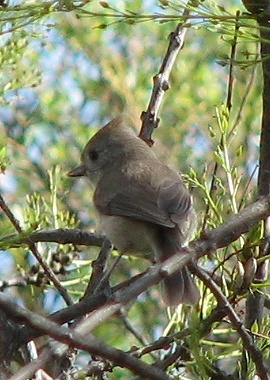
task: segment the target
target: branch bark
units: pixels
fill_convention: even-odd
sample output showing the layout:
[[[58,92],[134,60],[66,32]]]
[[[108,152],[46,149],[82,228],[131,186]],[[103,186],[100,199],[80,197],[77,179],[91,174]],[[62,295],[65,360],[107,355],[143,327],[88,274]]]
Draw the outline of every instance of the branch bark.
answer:
[[[151,137],[154,129],[158,127],[159,122],[158,113],[160,107],[165,93],[170,87],[169,82],[169,77],[175,61],[179,52],[182,48],[184,44],[184,41],[187,29],[181,22],[177,27],[175,31],[170,34],[170,41],[165,55],[159,71],[154,77],[153,80],[154,84],[148,107],[146,111],[143,111],[141,115],[142,125],[139,137],[143,140],[149,145],[152,146],[154,142]],[[189,14],[188,8],[186,8],[183,13],[182,17],[188,19]]]
[[[261,52],[263,79],[263,86],[262,101],[263,105],[262,114],[262,120],[260,146],[260,151],[258,185],[258,192],[259,196],[268,196],[270,193],[270,152],[269,148],[270,144],[270,59],[270,30],[269,26],[270,6],[270,0],[265,0],[256,2],[247,0],[243,2],[246,7],[258,21],[261,39]],[[259,292],[252,293],[247,300],[246,324],[249,329],[255,321],[260,322],[263,316],[263,295]],[[270,253],[270,220],[268,216],[264,221],[264,235],[266,241],[264,245],[261,245],[260,253],[260,257],[264,257]],[[259,264],[255,275],[255,281],[259,283],[264,282],[267,278],[268,273],[269,261],[266,260]]]

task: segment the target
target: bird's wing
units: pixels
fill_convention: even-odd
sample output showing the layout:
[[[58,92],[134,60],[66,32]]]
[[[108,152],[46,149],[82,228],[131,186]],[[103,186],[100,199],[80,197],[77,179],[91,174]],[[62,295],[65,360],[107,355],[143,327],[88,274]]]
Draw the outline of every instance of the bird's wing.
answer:
[[[124,216],[153,223],[172,228],[186,218],[191,204],[190,197],[188,192],[181,182],[177,182],[170,180],[164,180],[157,188],[147,185],[143,186],[138,183],[122,190],[119,188],[118,192],[109,199],[105,204],[100,202],[98,195],[95,199],[95,205],[100,212],[109,215],[113,215]]]

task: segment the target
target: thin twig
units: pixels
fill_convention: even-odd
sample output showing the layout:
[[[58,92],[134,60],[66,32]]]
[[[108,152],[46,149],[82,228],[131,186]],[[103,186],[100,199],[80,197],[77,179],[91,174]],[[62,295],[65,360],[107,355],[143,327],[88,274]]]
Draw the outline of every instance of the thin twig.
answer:
[[[242,116],[243,110],[247,102],[248,97],[251,91],[254,81],[256,77],[256,70],[258,66],[254,64],[254,66],[252,66],[252,71],[250,75],[249,76],[248,81],[244,90],[242,98],[237,108],[237,111],[234,122],[232,123],[232,127],[229,133],[228,138],[229,139],[231,138],[235,131],[240,121]]]
[[[124,326],[138,341],[142,346],[149,346],[149,344],[144,337],[131,323],[127,317],[126,313],[126,309],[122,308],[120,311],[119,317],[122,322]],[[149,352],[149,353],[155,361],[156,359],[157,361],[157,355],[152,352]],[[132,353],[134,353],[134,348],[132,348]]]
[[[236,51],[238,32],[240,27],[239,22],[240,11],[237,11],[236,14],[235,27],[234,31],[234,35],[231,47],[231,52],[229,68],[228,85],[227,93],[226,106],[229,112],[230,112],[232,106],[233,86],[234,81],[233,68],[233,62],[235,61]]]
[[[18,278],[16,278],[8,280],[1,280],[0,283],[0,292],[2,292],[6,289],[12,287],[26,287],[29,282],[28,281],[28,280],[22,277]]]

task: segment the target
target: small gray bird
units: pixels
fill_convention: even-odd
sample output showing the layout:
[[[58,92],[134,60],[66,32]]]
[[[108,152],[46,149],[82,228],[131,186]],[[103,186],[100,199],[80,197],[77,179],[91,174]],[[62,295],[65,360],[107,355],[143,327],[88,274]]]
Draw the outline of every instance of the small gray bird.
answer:
[[[153,261],[162,262],[173,255],[177,254],[186,241],[192,236],[196,227],[196,214],[192,205],[190,196],[179,174],[161,162],[147,144],[135,135],[134,131],[126,125],[121,118],[116,118],[109,123],[95,134],[86,145],[82,154],[82,165],[69,172],[69,177],[76,177],[85,176],[89,178],[95,189],[93,201],[99,216],[101,228],[111,241],[121,253],[144,256]],[[167,305],[177,305],[181,303],[194,304],[199,300],[200,294],[187,268],[183,268],[163,280],[163,298]]]

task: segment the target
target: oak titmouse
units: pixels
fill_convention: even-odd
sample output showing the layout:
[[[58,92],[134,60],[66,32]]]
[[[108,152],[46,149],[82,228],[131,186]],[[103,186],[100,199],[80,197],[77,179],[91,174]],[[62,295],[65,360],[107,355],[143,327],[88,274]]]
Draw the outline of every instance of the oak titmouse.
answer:
[[[153,261],[161,262],[178,252],[183,245],[192,235],[196,226],[196,215],[192,205],[190,196],[179,174],[160,162],[149,146],[139,138],[135,134],[120,118],[116,118],[96,133],[87,144],[82,154],[82,165],[69,172],[70,177],[87,176],[95,187],[94,198],[94,205],[99,215],[101,228],[111,241],[121,253],[142,255]],[[180,303],[194,304],[199,298],[199,291],[192,279],[189,270],[185,267],[164,279],[163,290],[164,301],[169,305],[176,305]]]

